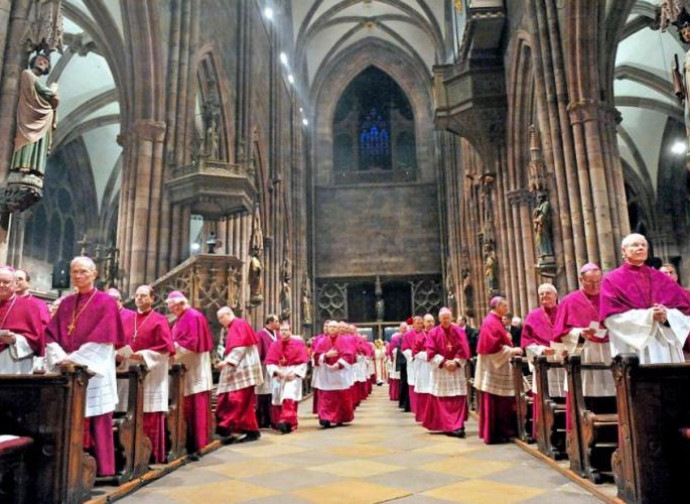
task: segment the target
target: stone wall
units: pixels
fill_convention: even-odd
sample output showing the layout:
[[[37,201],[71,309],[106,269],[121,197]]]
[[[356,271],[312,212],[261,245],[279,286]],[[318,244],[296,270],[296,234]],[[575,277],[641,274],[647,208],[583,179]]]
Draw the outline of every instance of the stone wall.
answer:
[[[392,275],[396,276],[439,273],[441,269],[438,208],[436,184],[420,184],[380,185],[371,184],[341,187],[318,187],[316,191],[316,221],[315,258],[317,277],[351,277],[373,275]]]

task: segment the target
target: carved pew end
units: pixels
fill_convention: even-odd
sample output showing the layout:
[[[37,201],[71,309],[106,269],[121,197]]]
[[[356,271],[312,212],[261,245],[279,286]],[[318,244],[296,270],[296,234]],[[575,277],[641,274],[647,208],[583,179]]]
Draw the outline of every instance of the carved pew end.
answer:
[[[28,462],[30,451],[34,443],[33,439],[29,437],[14,437],[16,438],[0,441],[0,477],[3,484],[0,488],[0,494],[9,495],[14,503],[21,504],[28,502],[26,490],[29,484],[28,469]],[[2,477],[8,475],[12,477]]]

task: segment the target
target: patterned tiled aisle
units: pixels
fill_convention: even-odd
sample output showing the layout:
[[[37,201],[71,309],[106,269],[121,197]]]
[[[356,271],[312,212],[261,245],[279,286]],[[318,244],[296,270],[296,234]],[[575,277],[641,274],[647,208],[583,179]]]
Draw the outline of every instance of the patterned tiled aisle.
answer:
[[[513,445],[486,446],[476,438],[476,422],[471,420],[467,426],[468,438],[463,440],[430,434],[414,422],[412,415],[400,412],[387,397],[387,387],[375,387],[374,393],[357,409],[355,422],[349,426],[326,430],[319,429],[315,416],[310,413],[311,401],[302,404],[299,430],[287,436],[265,431],[260,442],[224,447],[143,488],[120,502],[127,504],[156,504],[179,503],[200,504],[246,502],[257,504],[317,503],[322,504],[363,504],[385,502],[400,504],[438,504],[452,502],[486,504],[593,504],[599,501],[566,478]]]

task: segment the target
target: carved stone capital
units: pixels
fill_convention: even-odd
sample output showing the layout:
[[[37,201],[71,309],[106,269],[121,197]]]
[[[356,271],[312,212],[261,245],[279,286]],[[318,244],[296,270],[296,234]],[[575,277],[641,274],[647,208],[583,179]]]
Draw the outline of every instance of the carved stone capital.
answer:
[[[574,125],[586,122],[595,121],[600,121],[604,123],[614,125],[619,124],[622,120],[622,115],[615,107],[601,101],[592,99],[579,100],[581,101],[571,102],[568,106],[568,110],[571,124]]]
[[[147,119],[140,119],[142,120],[137,120],[127,133],[125,141],[140,140],[146,140],[154,142],[162,142],[166,131],[166,125],[164,122]]]

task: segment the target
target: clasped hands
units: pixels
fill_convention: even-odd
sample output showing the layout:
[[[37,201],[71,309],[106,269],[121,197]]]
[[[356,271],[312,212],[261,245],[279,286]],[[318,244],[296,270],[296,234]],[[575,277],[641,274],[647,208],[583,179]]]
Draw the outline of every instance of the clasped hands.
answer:
[[[459,366],[457,362],[454,360],[447,360],[443,363],[443,367],[447,370],[452,372],[456,370]]]
[[[0,342],[2,342],[9,345],[12,345],[16,343],[16,334],[10,331],[6,331],[8,332],[4,332],[0,333]]]
[[[667,308],[663,305],[655,303],[652,308],[653,320],[660,323],[665,324],[667,321]]]
[[[296,374],[292,373],[283,373],[279,371],[274,372],[274,377],[288,381],[292,381],[296,379],[297,378]]]

